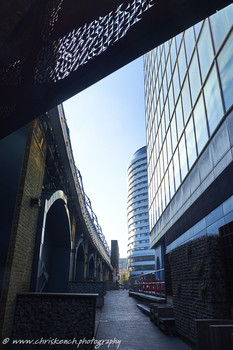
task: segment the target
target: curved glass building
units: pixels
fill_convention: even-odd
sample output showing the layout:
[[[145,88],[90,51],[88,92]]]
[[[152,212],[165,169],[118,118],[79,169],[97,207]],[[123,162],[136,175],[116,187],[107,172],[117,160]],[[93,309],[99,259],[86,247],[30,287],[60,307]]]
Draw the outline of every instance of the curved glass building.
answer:
[[[128,167],[128,200],[127,205],[128,227],[128,241],[127,260],[130,276],[150,272],[155,270],[155,263],[154,250],[151,250],[149,246],[149,227],[148,204],[148,190],[147,167],[147,150],[145,146],[136,151],[131,162]]]
[[[163,255],[184,243],[204,235],[218,234],[219,228],[233,220],[233,189],[232,185],[233,167],[233,155],[232,151],[233,137],[233,4],[227,7],[176,36],[153,50],[144,56],[147,146],[148,166],[149,207],[151,248],[156,249],[156,261],[160,261],[159,266],[163,265]]]

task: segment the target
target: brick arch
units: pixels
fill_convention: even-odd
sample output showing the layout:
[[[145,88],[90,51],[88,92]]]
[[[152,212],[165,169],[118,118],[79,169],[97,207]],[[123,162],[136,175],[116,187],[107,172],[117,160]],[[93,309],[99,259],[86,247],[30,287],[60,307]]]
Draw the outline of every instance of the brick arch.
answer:
[[[75,260],[75,274],[74,279],[77,281],[83,281],[84,279],[85,261],[85,252],[83,239],[80,239],[80,240],[77,245],[76,249]]]
[[[96,272],[97,276],[96,276],[98,281],[100,281],[101,273],[101,266],[100,261],[98,261],[97,266]]]
[[[95,275],[95,263],[94,254],[92,254],[94,253],[90,254],[88,261],[88,277],[94,277]]]
[[[67,198],[62,190],[57,191],[49,198],[45,200],[43,223],[41,238],[39,259],[36,290],[40,292],[68,292],[71,245],[71,228],[69,212],[67,206]]]

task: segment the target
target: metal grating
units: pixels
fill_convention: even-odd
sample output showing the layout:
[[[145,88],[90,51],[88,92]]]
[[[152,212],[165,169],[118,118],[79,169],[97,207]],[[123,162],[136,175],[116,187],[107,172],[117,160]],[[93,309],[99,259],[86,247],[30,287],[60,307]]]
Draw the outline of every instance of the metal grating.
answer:
[[[227,292],[229,300],[233,305],[233,221],[232,221],[219,229],[219,233],[221,238],[223,253],[223,258],[225,269],[227,288]]]
[[[78,1],[68,0],[50,0],[32,1],[26,6],[24,0],[13,2],[3,0],[0,9],[0,26],[4,22],[0,55],[0,124],[0,139],[16,129],[94,83],[190,26],[210,14],[230,3],[230,0],[214,0],[210,2],[206,0],[127,0],[82,0]],[[16,17],[21,5],[26,8]],[[4,17],[5,11],[9,17],[9,21]],[[13,17],[15,23],[10,25]]]

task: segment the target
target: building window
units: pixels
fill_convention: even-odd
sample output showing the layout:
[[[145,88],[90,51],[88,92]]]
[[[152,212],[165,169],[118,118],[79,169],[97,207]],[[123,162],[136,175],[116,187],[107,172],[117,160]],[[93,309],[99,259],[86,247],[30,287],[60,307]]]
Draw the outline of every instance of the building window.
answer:
[[[173,85],[174,91],[175,103],[175,105],[180,91],[180,86],[179,81],[178,68],[177,63],[176,65],[173,76]]]
[[[218,58],[218,63],[220,74],[221,80],[224,99],[225,105],[226,110],[227,110],[231,107],[232,103],[233,89],[233,61],[232,57],[233,37],[233,31],[225,44]]]
[[[174,101],[173,92],[173,88],[172,83],[171,83],[168,94],[169,101],[170,113],[170,117],[173,113],[174,109]]]
[[[171,68],[173,72],[173,70],[175,65],[176,57],[176,51],[175,42],[175,38],[173,38],[171,46],[170,57],[171,55]]]
[[[201,29],[203,21],[202,22],[198,22],[198,23],[194,25],[194,27],[196,38],[197,39]]]
[[[184,133],[180,141],[179,145],[180,163],[181,175],[182,181],[184,180],[185,176],[186,176],[188,171],[187,162],[187,156],[186,151],[185,140]]]
[[[171,123],[171,129],[172,139],[172,143],[173,153],[175,149],[177,144],[177,139],[176,124],[175,115],[174,113]]]
[[[170,190],[170,194],[171,198],[172,198],[175,192],[174,183],[174,173],[173,168],[173,164],[171,161],[169,168],[169,180]]]
[[[183,110],[184,114],[184,119],[185,125],[189,117],[191,110],[191,106],[190,91],[189,87],[188,74],[186,77],[182,91]]]
[[[201,84],[199,70],[197,57],[197,53],[195,52],[191,63],[189,72],[190,78],[190,82],[191,94],[193,105],[194,105],[201,87]]]
[[[211,27],[212,31],[215,50],[216,53],[219,49],[225,37],[233,22],[233,6],[229,4],[229,6],[216,13],[212,16],[210,18]]]
[[[177,191],[179,187],[181,182],[180,179],[180,170],[179,161],[178,148],[177,148],[174,154],[173,160],[174,170],[175,185],[176,191]]]
[[[195,44],[195,41],[193,27],[191,27],[185,31],[185,40],[186,54],[188,65],[192,56]]]
[[[213,67],[204,88],[204,92],[208,121],[210,134],[212,134],[215,129],[217,126],[223,115],[223,108],[222,103],[217,75],[216,68],[214,65]]]
[[[197,156],[196,151],[195,139],[193,122],[193,118],[191,117],[186,127],[185,133],[186,135],[187,150],[188,158],[189,169],[190,169],[195,161]]]
[[[209,28],[208,21],[209,20],[206,20],[203,28],[201,34],[198,44],[198,49],[200,65],[202,78],[202,81],[204,81],[211,64],[213,60],[213,50],[212,45]]]
[[[167,133],[166,142],[167,140],[167,147],[168,163],[169,163],[171,159],[172,153],[171,137],[170,126]]]
[[[194,110],[194,121],[196,133],[197,143],[198,154],[200,154],[208,139],[207,127],[206,122],[203,98],[201,94]]]
[[[177,127],[178,141],[180,138],[181,134],[183,130],[184,125],[183,124],[183,114],[181,101],[181,97],[180,95],[176,108],[176,113]]]
[[[185,54],[184,45],[183,42],[179,53],[178,60],[180,76],[180,81],[181,85],[182,85],[186,72],[186,63]]]

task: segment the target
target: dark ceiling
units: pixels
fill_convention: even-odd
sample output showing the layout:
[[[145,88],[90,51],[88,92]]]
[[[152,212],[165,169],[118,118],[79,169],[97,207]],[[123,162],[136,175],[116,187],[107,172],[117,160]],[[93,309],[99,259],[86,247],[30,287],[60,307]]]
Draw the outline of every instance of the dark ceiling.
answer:
[[[0,126],[0,138],[4,137],[13,131],[118,69],[192,25],[232,2],[228,0],[130,0],[39,0],[2,0],[0,6]]]

